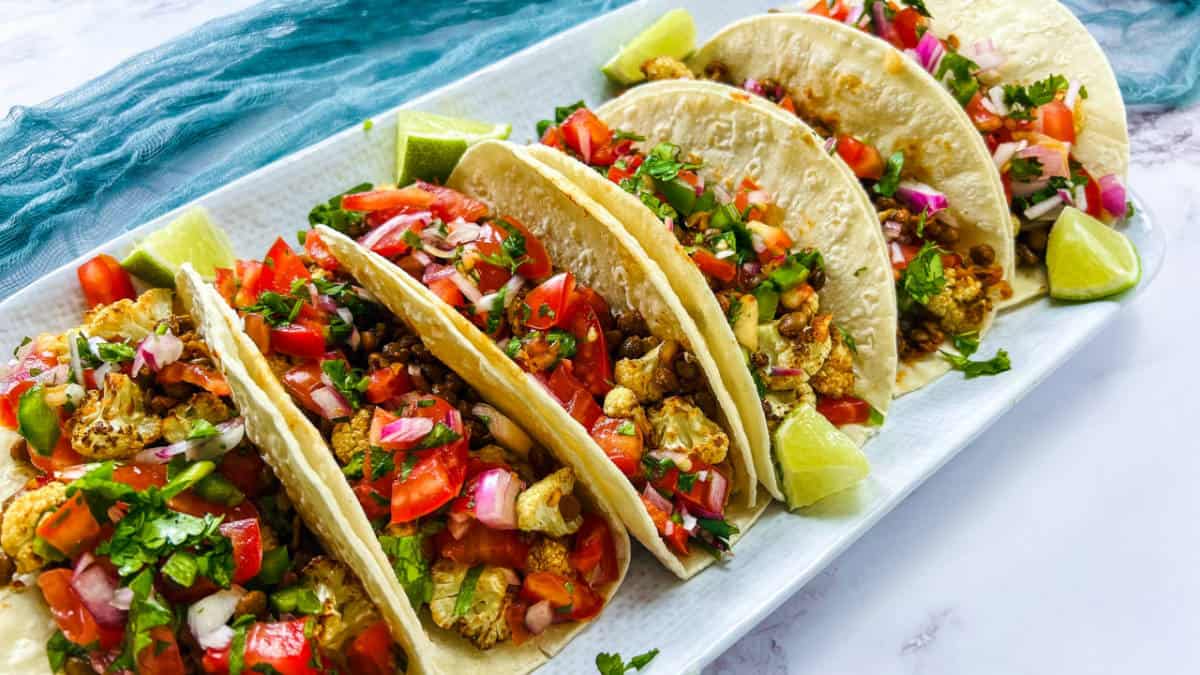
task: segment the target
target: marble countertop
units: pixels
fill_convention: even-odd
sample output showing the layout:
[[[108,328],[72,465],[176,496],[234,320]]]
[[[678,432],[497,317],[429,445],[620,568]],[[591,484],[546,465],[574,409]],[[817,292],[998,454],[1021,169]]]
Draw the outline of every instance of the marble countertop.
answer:
[[[1200,307],[1192,296],[1200,267],[1200,237],[1190,231],[1200,220],[1200,108],[1130,113],[1133,159],[1131,184],[1167,232],[1169,254],[1157,281],[1117,320],[801,591],[716,661],[705,673],[926,673],[930,674],[1180,672],[1200,662],[1200,547],[1194,535],[1200,518],[1200,443],[1189,424],[1200,411],[1195,396],[1200,361],[1189,355],[1200,329]],[[185,0],[76,0],[67,7],[49,0],[5,4],[0,33],[0,110],[40,102],[93,78],[124,59],[217,16],[249,6],[249,0],[202,3]]]

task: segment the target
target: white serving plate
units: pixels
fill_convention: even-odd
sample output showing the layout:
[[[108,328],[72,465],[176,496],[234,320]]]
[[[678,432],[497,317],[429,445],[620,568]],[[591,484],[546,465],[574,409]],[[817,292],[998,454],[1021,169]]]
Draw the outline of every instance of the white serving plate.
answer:
[[[639,548],[621,591],[599,619],[544,668],[543,673],[593,673],[596,653],[619,651],[627,658],[655,647],[662,651],[645,673],[695,672],[715,658],[800,588],[932,474],[1066,360],[1133,299],[1134,292],[1116,300],[1074,305],[1057,304],[1045,299],[1000,318],[979,353],[990,356],[998,346],[1009,351],[1015,369],[1002,375],[967,381],[956,373],[895,403],[883,431],[865,448],[874,468],[868,481],[853,493],[837,496],[798,515],[773,505],[736,548],[736,557],[685,583],[679,582]],[[261,257],[277,235],[294,242],[295,231],[306,228],[311,206],[360,182],[390,182],[394,175],[395,110],[376,115],[370,132],[358,125],[272,164],[139,227],[61,267],[0,303],[0,348],[14,348],[24,336],[76,325],[84,309],[75,274],[76,265],[99,252],[124,255],[135,239],[162,226],[193,205],[203,205],[229,233],[240,256]],[[726,2],[643,0],[587,22],[402,106],[514,124],[513,141],[532,141],[535,121],[553,114],[553,107],[583,98],[594,105],[613,94],[597,69],[617,48],[668,9],[684,5],[694,15],[701,40],[732,20],[771,8],[770,1]],[[1124,228],[1142,254],[1144,289],[1161,268],[1166,238],[1139,201],[1137,214]]]

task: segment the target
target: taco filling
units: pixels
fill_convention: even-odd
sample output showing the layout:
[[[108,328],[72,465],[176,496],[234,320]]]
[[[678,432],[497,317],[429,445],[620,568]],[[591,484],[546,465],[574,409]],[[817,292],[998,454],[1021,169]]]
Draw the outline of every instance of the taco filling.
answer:
[[[639,136],[610,128],[581,103],[556,110],[556,124],[545,122],[538,126],[541,142],[584,162],[637,198],[664,222],[708,282],[747,357],[771,430],[797,405],[812,405],[837,426],[867,423],[871,417],[871,405],[855,395],[854,339],[835,324],[832,314],[820,312],[819,293],[825,279],[821,253],[797,247],[782,226],[782,214],[770,195],[747,176],[735,187],[704,179],[701,163],[684,156],[679,146],[664,142],[647,149]]]
[[[172,291],[157,289],[92,307],[79,327],[60,334],[42,334],[22,345],[0,373],[0,425],[19,433],[13,458],[32,467],[35,476],[5,501],[0,529],[0,581],[13,589],[35,584],[48,606],[58,629],[46,644],[51,671],[75,673],[390,672],[405,669],[405,659],[377,610],[349,569],[324,553],[291,506],[278,481],[248,439],[229,387],[188,316],[174,311]]]
[[[305,234],[303,256],[279,239],[263,261],[238,261],[236,270],[218,270],[217,288],[243,318],[245,327],[289,393],[324,435],[415,609],[427,608],[433,622],[485,650],[510,639],[518,646],[555,623],[587,621],[602,611],[606,590],[620,576],[614,542],[606,521],[575,496],[575,471],[562,466],[437,359],[416,336],[342,270],[314,231]],[[383,246],[407,246],[399,235]]]
[[[678,342],[654,337],[638,312],[614,313],[600,294],[578,282],[569,270],[556,269],[541,242],[516,219],[491,213],[487,205],[449,188],[419,182],[403,188],[384,188],[347,194],[314,211],[310,219],[337,227],[409,273],[490,336],[512,360],[533,375],[588,433],[642,494],[642,500],[661,536],[675,553],[686,556],[693,544],[717,555],[729,550],[729,539],[738,530],[724,518],[731,491],[730,438],[716,421],[718,405],[697,359]]]

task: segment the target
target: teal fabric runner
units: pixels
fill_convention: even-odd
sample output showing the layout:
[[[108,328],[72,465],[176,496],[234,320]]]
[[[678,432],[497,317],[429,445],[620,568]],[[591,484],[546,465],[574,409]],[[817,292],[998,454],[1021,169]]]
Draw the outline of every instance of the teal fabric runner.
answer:
[[[37,277],[119,233],[374,114],[451,81],[630,0],[442,1],[291,0],[266,3],[214,22],[126,62],[96,80],[44,104],[14,108],[0,125],[0,299]],[[1128,103],[1182,104],[1195,98],[1200,68],[1200,5],[1195,1],[1067,0],[1096,33],[1116,65]]]

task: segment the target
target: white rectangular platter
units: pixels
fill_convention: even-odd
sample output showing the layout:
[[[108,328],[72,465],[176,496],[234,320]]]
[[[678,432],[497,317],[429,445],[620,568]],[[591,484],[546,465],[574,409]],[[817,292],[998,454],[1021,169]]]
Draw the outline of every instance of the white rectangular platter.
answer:
[[[873,474],[861,488],[796,515],[774,505],[736,548],[736,557],[685,583],[678,582],[639,549],[620,593],[602,616],[541,672],[592,673],[597,652],[618,650],[627,657],[657,647],[661,652],[646,673],[696,672],[787,599],[975,437],[1068,358],[1131,300],[1131,293],[1118,300],[1068,306],[1043,300],[1000,318],[980,353],[1003,347],[1010,353],[1014,369],[1000,376],[967,381],[954,372],[932,386],[897,401],[881,434],[867,446]],[[192,205],[203,205],[229,233],[240,257],[260,257],[277,235],[293,240],[296,231],[307,227],[307,214],[313,205],[360,182],[391,182],[394,172],[395,110],[375,116],[370,131],[358,125],[268,166],[138,228],[69,263],[0,303],[0,346],[13,347],[25,336],[75,325],[83,309],[74,267],[99,251],[123,255],[137,237],[162,226]],[[772,7],[761,0],[742,2],[644,0],[597,18],[403,106],[513,124],[512,141],[533,141],[535,120],[552,115],[554,106],[584,99],[593,105],[613,95],[597,68],[626,41],[668,9],[683,5],[695,16],[701,41],[729,21]],[[1158,271],[1164,255],[1164,238],[1139,202],[1138,214],[1125,228],[1143,256],[1143,288]]]

